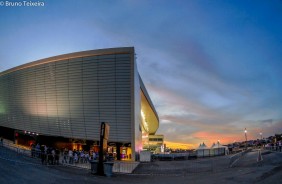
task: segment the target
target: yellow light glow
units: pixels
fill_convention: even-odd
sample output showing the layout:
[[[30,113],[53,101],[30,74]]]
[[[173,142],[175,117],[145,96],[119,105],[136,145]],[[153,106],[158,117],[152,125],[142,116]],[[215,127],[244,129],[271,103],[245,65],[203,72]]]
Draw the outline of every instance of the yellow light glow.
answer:
[[[145,131],[148,132],[149,130],[149,126],[146,120],[146,118],[144,113],[141,109],[141,114],[143,121],[142,120],[144,127]]]
[[[191,144],[187,144],[183,143],[173,142],[165,141],[166,147],[173,149],[192,149],[196,147],[195,145]]]
[[[145,115],[143,111],[141,109],[141,115],[144,120],[145,120]]]
[[[155,114],[146,97],[142,91],[141,92],[141,107],[142,129],[143,127],[142,131],[144,131],[150,134],[155,134],[159,126],[159,123],[157,115]]]

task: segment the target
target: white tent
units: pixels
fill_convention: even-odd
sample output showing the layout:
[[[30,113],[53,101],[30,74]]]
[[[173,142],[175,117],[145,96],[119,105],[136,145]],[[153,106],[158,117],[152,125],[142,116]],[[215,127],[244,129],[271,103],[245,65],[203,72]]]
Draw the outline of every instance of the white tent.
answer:
[[[201,143],[200,145],[197,150],[196,149],[197,155],[198,157],[202,157],[209,156],[209,148],[205,145],[204,141],[202,145]]]
[[[216,143],[218,144],[213,143],[213,146],[210,148],[222,148],[227,147],[222,145],[218,142]]]
[[[224,150],[225,154],[229,154],[229,151],[227,146],[225,146],[221,145],[218,141],[216,144],[214,142],[213,144],[211,148],[211,149],[215,149],[215,153],[216,151],[216,149],[225,150],[225,152]],[[219,154],[221,153],[216,153]]]
[[[204,142],[202,143],[204,144],[200,144],[197,150],[202,149],[208,149]]]
[[[210,148],[207,147],[203,141],[202,145],[201,143],[197,149],[196,148],[197,156],[200,157],[214,156],[228,154],[228,147],[221,145],[220,142],[214,143],[213,144]]]

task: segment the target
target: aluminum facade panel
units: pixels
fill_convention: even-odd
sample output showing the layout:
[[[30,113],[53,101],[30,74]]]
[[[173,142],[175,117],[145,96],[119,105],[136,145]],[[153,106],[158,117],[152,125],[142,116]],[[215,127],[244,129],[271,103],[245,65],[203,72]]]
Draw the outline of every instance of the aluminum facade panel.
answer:
[[[51,62],[47,59],[33,64],[34,66],[25,65],[23,68],[17,67],[15,71],[11,70],[0,73],[0,125],[16,129],[22,129],[48,135],[98,140],[99,136],[99,132],[100,122],[105,121],[111,125],[110,140],[123,142],[127,143],[132,141],[132,123],[131,82],[133,78],[131,70],[133,63],[131,55],[135,52],[131,49],[122,49],[122,52],[128,52],[128,54],[121,54],[113,52],[113,54],[90,56],[85,57],[83,56],[70,59],[60,59]],[[17,118],[10,118],[11,114]]]

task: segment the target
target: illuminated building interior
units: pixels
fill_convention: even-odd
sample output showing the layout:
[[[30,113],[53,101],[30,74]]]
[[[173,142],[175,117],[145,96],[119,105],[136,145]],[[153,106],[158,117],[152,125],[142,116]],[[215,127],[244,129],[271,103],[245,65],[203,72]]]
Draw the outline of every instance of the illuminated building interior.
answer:
[[[150,135],[151,135],[155,134],[159,126],[159,122],[157,116],[151,107],[149,103],[142,90],[141,91],[141,118],[142,116],[141,126],[142,132],[147,133]]]
[[[143,85],[141,80],[141,124],[142,138],[142,142],[143,150],[157,151],[161,152],[160,151],[161,146],[163,146],[164,136],[162,135],[155,135],[156,132],[159,127],[159,120],[156,111],[152,105],[151,106],[152,103],[148,95],[144,95],[148,93],[145,89],[143,92],[142,87]]]

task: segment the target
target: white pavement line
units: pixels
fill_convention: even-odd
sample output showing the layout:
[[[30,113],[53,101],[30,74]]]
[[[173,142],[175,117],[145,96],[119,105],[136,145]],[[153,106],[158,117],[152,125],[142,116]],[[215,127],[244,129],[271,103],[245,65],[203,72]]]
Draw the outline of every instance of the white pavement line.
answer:
[[[67,164],[59,164],[62,166],[75,168],[82,169],[87,169],[88,170],[92,168],[83,167],[75,165]]]
[[[238,162],[237,161],[241,158],[239,157],[234,161],[233,162],[230,166],[230,168],[234,166],[232,165],[236,165],[234,164]]]

